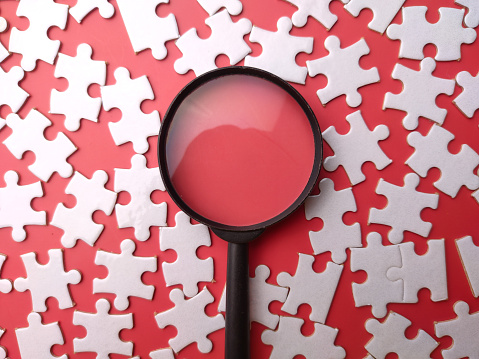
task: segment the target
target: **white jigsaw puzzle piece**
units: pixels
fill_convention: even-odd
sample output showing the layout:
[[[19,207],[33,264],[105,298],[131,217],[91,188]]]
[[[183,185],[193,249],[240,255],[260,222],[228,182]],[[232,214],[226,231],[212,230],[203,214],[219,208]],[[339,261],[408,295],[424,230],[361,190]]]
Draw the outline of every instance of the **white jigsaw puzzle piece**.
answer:
[[[388,203],[383,209],[371,208],[369,215],[369,223],[374,223],[386,225],[392,227],[388,234],[388,238],[391,243],[396,244],[401,243],[404,238],[404,232],[409,231],[417,234],[423,237],[427,237],[431,231],[432,223],[423,221],[420,216],[423,209],[428,208],[436,209],[438,205],[439,196],[436,192],[434,194],[415,191],[420,181],[419,176],[413,173],[409,173],[404,178],[404,186],[397,186],[387,182],[381,178],[378,183],[376,190],[377,194],[387,197]]]
[[[401,93],[395,94],[388,92],[384,98],[383,109],[391,108],[403,111],[408,113],[403,120],[403,126],[408,130],[414,130],[418,125],[418,120],[421,116],[429,119],[439,124],[443,123],[447,113],[447,109],[439,108],[436,104],[436,97],[441,94],[452,95],[454,91],[455,83],[454,79],[444,79],[431,75],[436,66],[435,60],[431,58],[427,58],[421,61],[419,71],[413,70],[400,64],[396,64],[392,73],[392,78],[399,80],[403,83],[403,89]]]
[[[475,298],[479,297],[479,261],[476,259],[479,258],[479,247],[475,245],[471,236],[467,236],[460,239],[456,240],[456,244],[463,266],[465,272],[467,276],[470,287]]]
[[[356,18],[362,10],[368,8],[373,12],[373,19],[369,22],[368,27],[372,30],[376,31],[382,34],[387,28],[405,2],[405,0],[351,0],[343,7]]]
[[[240,0],[197,0],[198,2],[209,15],[211,16],[218,12],[223,6],[227,10],[229,14],[234,15],[239,15],[242,11],[242,4]]]
[[[119,310],[124,310],[128,308],[129,304],[129,297],[132,296],[152,300],[155,289],[154,285],[146,285],[142,283],[142,275],[146,272],[157,272],[157,257],[140,257],[132,255],[136,247],[135,243],[131,239],[122,240],[120,254],[98,251],[95,258],[95,264],[108,267],[108,275],[105,279],[93,278],[93,293],[112,293],[116,295],[114,302],[114,306]]]
[[[83,338],[73,338],[73,345],[75,353],[84,352],[97,352],[96,359],[109,359],[109,354],[118,354],[131,356],[133,352],[133,342],[123,342],[119,337],[120,330],[133,328],[133,313],[118,315],[113,315],[109,314],[110,304],[107,299],[99,299],[96,303],[96,307],[97,313],[88,313],[75,311],[73,315],[73,324],[82,326],[87,330],[87,335]]]
[[[468,8],[468,12],[465,16],[464,21],[467,27],[474,28],[479,25],[479,2],[476,0],[455,0],[455,3],[463,6]]]
[[[174,356],[173,350],[170,348],[163,348],[165,349],[161,349],[150,352],[149,355],[151,359],[175,359]]]
[[[34,312],[43,312],[47,310],[45,302],[47,298],[52,297],[56,298],[60,309],[70,308],[74,306],[68,288],[69,284],[78,284],[81,280],[81,276],[80,272],[76,270],[71,270],[65,273],[63,261],[63,251],[60,249],[52,249],[48,251],[50,261],[44,265],[39,264],[36,260],[36,254],[32,252],[21,255],[27,274],[27,278],[17,278],[14,282],[14,286],[17,291],[23,292],[29,290],[32,298],[33,308]]]
[[[292,19],[294,26],[298,27],[302,27],[307,23],[308,17],[312,17],[322,24],[326,29],[330,30],[336,22],[338,18],[335,14],[331,13],[329,9],[330,3],[334,0],[285,0],[293,5],[299,9],[292,15]],[[346,4],[349,0],[342,0],[342,3]]]
[[[382,323],[375,319],[369,319],[365,324],[366,330],[374,336],[365,347],[368,352],[376,359],[384,359],[390,353],[396,353],[399,359],[408,359],[412,358],[419,359],[425,359],[430,358],[431,353],[439,344],[428,334],[423,330],[419,330],[416,338],[410,339],[405,336],[405,330],[412,324],[410,320],[394,312],[390,312],[386,319]]]
[[[213,302],[214,298],[206,287],[198,294],[190,299],[186,300],[182,291],[176,288],[170,292],[170,299],[176,306],[155,316],[158,326],[162,329],[169,325],[175,326],[177,330],[177,336],[169,340],[168,342],[172,349],[177,353],[189,344],[196,342],[200,353],[208,353],[212,350],[213,344],[206,336],[220,329],[224,328],[225,324],[224,317],[220,314],[213,317],[207,316],[204,311],[206,305]]]
[[[448,61],[459,60],[461,57],[461,44],[471,44],[476,38],[476,34],[475,30],[468,28],[464,28],[462,24],[465,10],[445,7],[439,8],[440,18],[436,23],[429,23],[426,19],[427,6],[411,6],[402,8],[402,16],[403,20],[402,24],[393,24],[389,26],[386,32],[388,37],[393,40],[400,40],[401,42],[399,53],[399,57],[420,60],[424,58],[423,49],[426,44],[435,44],[437,51],[435,58],[436,61]]]
[[[9,293],[12,289],[12,284],[10,280],[6,279],[0,279],[0,292],[5,294]],[[1,272],[3,264],[7,258],[7,256],[0,254],[0,272]],[[1,333],[0,336],[1,338]]]
[[[464,114],[469,118],[472,118],[476,110],[479,109],[479,72],[474,78],[470,73],[466,71],[462,71],[457,74],[456,79],[457,84],[463,88],[463,91],[452,101],[461,111]]]
[[[182,284],[184,294],[188,297],[192,297],[198,294],[198,283],[203,282],[210,282],[213,280],[214,268],[213,258],[199,259],[196,254],[197,249],[201,246],[211,246],[211,239],[208,228],[202,224],[191,224],[190,219],[185,213],[180,211],[175,216],[176,227],[164,227],[160,228],[160,250],[165,251],[172,248],[177,254],[177,259],[174,263],[163,262],[162,268],[166,286],[170,286],[178,284]]]
[[[104,186],[108,179],[108,174],[102,170],[98,170],[93,175],[91,180],[76,171],[64,192],[75,196],[77,200],[75,207],[71,208],[67,208],[61,203],[57,205],[53,217],[51,221],[51,225],[63,229],[64,233],[61,239],[62,245],[66,248],[72,248],[76,243],[79,238],[91,246],[93,246],[103,230],[104,225],[95,223],[92,218],[93,213],[98,210],[103,211],[107,216],[112,213],[116,200],[117,195],[114,191],[107,190]]]
[[[192,28],[180,36],[180,38],[176,41],[176,45],[183,55],[183,56],[175,61],[174,66],[175,71],[180,74],[184,74],[190,70],[193,70],[196,76],[217,68],[215,61],[216,57],[221,54],[228,56],[231,65],[236,64],[252,51],[244,40],[244,36],[250,32],[252,28],[252,23],[248,19],[243,18],[234,23],[225,9],[207,18],[205,22],[211,29],[211,36],[205,40],[198,37],[196,29]]]
[[[473,173],[475,169],[479,164],[479,155],[472,148],[465,144],[463,144],[459,153],[455,154],[450,153],[448,149],[449,142],[454,139],[454,135],[442,127],[434,125],[425,137],[418,132],[413,132],[408,135],[407,140],[408,144],[415,148],[415,152],[404,162],[413,170],[422,177],[426,177],[430,168],[438,168],[441,172],[441,177],[433,184],[436,188],[454,198],[462,186],[466,186],[468,189],[473,190],[479,188],[479,176]]]
[[[277,277],[277,282],[280,286],[289,287],[289,292],[286,300],[281,309],[290,314],[296,314],[298,307],[302,304],[307,304],[311,306],[310,320],[320,323],[325,323],[343,269],[343,265],[338,265],[332,262],[328,262],[325,270],[321,273],[316,272],[311,268],[315,259],[314,256],[299,253],[299,258],[296,272],[293,276],[286,272],[280,273]]]
[[[0,357],[1,359],[5,359],[7,354],[4,347],[0,346]],[[0,338],[2,337],[5,331],[4,329],[0,328]]]
[[[80,24],[83,18],[95,9],[98,8],[100,15],[104,18],[110,18],[114,15],[115,10],[114,6],[106,0],[77,0],[77,2],[74,6],[69,9],[69,11],[73,18]]]
[[[179,36],[178,28],[175,16],[171,14],[163,18],[157,16],[156,9],[159,4],[165,3],[169,3],[169,0],[116,0],[134,51],[137,53],[148,48],[152,50],[152,55],[155,59],[160,60],[164,59],[167,55],[167,50],[165,43],[170,40],[177,39]]]
[[[61,114],[65,115],[65,128],[70,131],[75,131],[79,129],[81,119],[86,119],[94,122],[98,122],[98,117],[101,107],[101,98],[93,98],[88,95],[88,89],[91,84],[105,85],[106,75],[106,63],[103,61],[96,61],[91,59],[92,49],[90,45],[84,43],[79,45],[77,49],[77,55],[73,57],[60,53],[56,65],[54,74],[56,78],[64,77],[68,80],[69,86],[66,91],[60,92],[55,89],[52,90],[50,101],[50,113],[55,114]]]
[[[17,159],[21,159],[25,151],[31,151],[35,153],[36,160],[33,164],[28,166],[31,172],[44,182],[48,181],[53,173],[57,172],[61,177],[66,178],[70,177],[74,171],[72,165],[67,162],[67,158],[77,149],[64,133],[59,132],[56,138],[52,141],[48,140],[44,137],[44,130],[48,127],[52,125],[51,121],[35,109],[32,109],[23,121],[17,114],[8,114],[6,121],[7,125],[13,130],[12,134],[3,142],[9,150]]]
[[[146,159],[143,155],[136,154],[131,159],[131,169],[124,169],[114,168],[115,174],[114,190],[118,193],[122,191],[126,191],[130,194],[131,200],[127,205],[116,204],[115,210],[119,228],[135,227],[135,236],[138,240],[143,241],[147,240],[150,236],[150,226],[166,226],[167,206],[166,202],[156,204],[151,201],[151,193],[157,190],[166,191],[158,168],[146,168]]]
[[[6,58],[8,57],[10,53],[8,51],[1,42],[0,44],[0,63]],[[0,33],[5,31],[8,27],[8,23],[5,18],[4,18],[0,16]],[[1,125],[0,128],[1,130]]]
[[[19,242],[23,241],[26,237],[26,232],[23,226],[30,225],[46,225],[46,211],[36,211],[32,209],[31,204],[33,198],[44,196],[41,182],[36,182],[25,186],[18,185],[19,177],[15,171],[7,171],[4,176],[6,187],[0,188],[0,228],[8,227],[12,227],[12,237],[14,241]]]
[[[109,128],[115,143],[118,146],[127,142],[132,142],[135,153],[145,153],[149,148],[147,137],[158,135],[160,124],[160,115],[156,110],[148,114],[143,113],[140,106],[145,99],[154,100],[154,93],[146,75],[131,80],[129,71],[126,68],[120,67],[115,70],[114,74],[117,84],[101,87],[101,94],[103,102],[103,107],[107,112],[113,108],[119,108],[123,116],[120,121],[113,123],[109,123]]]
[[[9,73],[0,68],[0,82],[2,85],[0,88],[0,105],[8,105],[13,112],[17,112],[22,106],[25,102],[29,95],[26,91],[21,88],[18,84],[24,77],[24,71],[20,66],[15,66],[10,69]]]
[[[330,55],[306,62],[308,70],[309,76],[313,77],[319,74],[325,75],[328,80],[326,87],[318,90],[317,94],[322,104],[325,105],[330,101],[335,98],[342,95],[346,95],[346,102],[349,107],[358,107],[362,103],[362,98],[357,88],[380,81],[379,73],[376,67],[366,70],[359,65],[359,60],[362,56],[367,55],[370,51],[366,42],[363,38],[351,46],[344,48],[340,48],[340,41],[338,37],[331,35],[325,39],[324,45]]]

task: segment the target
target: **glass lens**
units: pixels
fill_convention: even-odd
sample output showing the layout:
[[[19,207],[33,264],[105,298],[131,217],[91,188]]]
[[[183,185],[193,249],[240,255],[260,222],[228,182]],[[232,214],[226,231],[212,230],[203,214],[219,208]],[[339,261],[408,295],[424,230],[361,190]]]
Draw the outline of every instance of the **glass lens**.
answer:
[[[217,78],[204,84],[191,93],[179,106],[170,125],[166,145],[167,166],[173,187],[185,203],[194,211],[209,220],[230,226],[248,226],[261,223],[279,215],[295,202],[306,186],[312,171],[315,153],[314,138],[310,123],[305,113],[293,97],[278,85],[259,77],[237,74]]]

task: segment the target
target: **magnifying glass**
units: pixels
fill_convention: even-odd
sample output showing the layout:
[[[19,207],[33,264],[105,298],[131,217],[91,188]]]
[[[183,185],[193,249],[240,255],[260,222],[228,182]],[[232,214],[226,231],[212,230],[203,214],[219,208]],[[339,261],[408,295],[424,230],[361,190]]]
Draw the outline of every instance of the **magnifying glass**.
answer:
[[[234,66],[214,70],[197,77],[181,90],[171,104],[164,117],[158,140],[158,160],[163,181],[168,193],[181,210],[197,221],[206,225],[219,237],[229,242],[227,267],[225,357],[229,359],[249,359],[249,302],[248,243],[256,238],[269,226],[285,218],[301,205],[311,191],[318,178],[322,161],[322,138],[319,126],[313,111],[301,95],[289,84],[273,74],[256,68]]]

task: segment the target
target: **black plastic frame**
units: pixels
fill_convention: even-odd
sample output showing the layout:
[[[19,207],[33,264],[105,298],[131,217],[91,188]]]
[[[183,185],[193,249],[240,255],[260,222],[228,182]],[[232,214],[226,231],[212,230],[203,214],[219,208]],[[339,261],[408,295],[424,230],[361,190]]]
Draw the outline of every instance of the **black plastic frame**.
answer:
[[[215,232],[223,233],[222,238],[235,243],[246,243],[250,241],[249,237],[255,237],[267,227],[282,220],[297,209],[304,201],[311,192],[318,178],[322,162],[322,135],[315,115],[310,106],[298,91],[285,81],[269,72],[255,68],[243,66],[230,66],[210,71],[196,78],[186,85],[177,95],[170,105],[164,117],[158,138],[158,161],[162,179],[166,189],[173,200],[181,210],[197,221],[208,226]],[[243,226],[231,226],[208,219],[190,208],[176,191],[171,181],[168,169],[166,155],[166,143],[170,126],[181,103],[193,92],[198,88],[208,82],[218,78],[231,75],[244,75],[253,76],[264,79],[280,87],[296,100],[303,110],[309,120],[314,139],[315,155],[310,177],[304,189],[298,198],[291,205],[278,215],[268,220],[253,225]],[[252,232],[250,236],[237,232]]]

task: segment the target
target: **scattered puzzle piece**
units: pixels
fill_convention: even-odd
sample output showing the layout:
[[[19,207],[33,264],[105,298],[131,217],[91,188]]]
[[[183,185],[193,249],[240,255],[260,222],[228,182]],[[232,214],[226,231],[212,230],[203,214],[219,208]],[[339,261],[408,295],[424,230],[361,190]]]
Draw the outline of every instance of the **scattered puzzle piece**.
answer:
[[[175,326],[178,332],[177,336],[169,340],[168,342],[172,349],[177,353],[189,344],[196,342],[200,353],[207,353],[211,351],[213,346],[212,342],[207,337],[207,335],[224,327],[225,323],[223,316],[219,314],[214,317],[210,317],[205,314],[204,309],[206,305],[213,302],[214,298],[205,286],[201,292],[189,300],[185,300],[183,292],[179,289],[175,288],[170,293],[170,299],[175,305],[175,307],[156,315],[155,318],[159,327],[164,328],[169,325]]]
[[[303,27],[306,23],[309,16],[313,17],[327,29],[331,29],[336,22],[338,18],[336,15],[330,12],[329,7],[330,3],[334,0],[284,0],[299,8],[292,16],[292,20],[295,27]],[[345,4],[350,0],[341,0]]]
[[[246,56],[245,61],[245,65],[259,68],[270,72],[280,77],[284,80],[304,84],[308,72],[307,68],[297,65],[295,59],[297,54],[301,52],[312,53],[314,37],[303,37],[293,36],[289,34],[292,28],[292,24],[290,18],[283,17],[278,20],[277,25],[278,31],[274,32],[268,31],[255,26],[252,28],[249,39],[250,41],[260,43],[263,50],[259,56]]]
[[[138,154],[131,158],[131,169],[121,169],[115,168],[115,178],[114,189],[117,193],[122,191],[126,191],[130,194],[131,200],[127,205],[115,204],[115,210],[119,228],[135,227],[135,236],[138,240],[143,241],[147,240],[150,236],[150,226],[166,226],[167,208],[167,203],[156,204],[151,201],[151,193],[157,190],[166,191],[158,168],[146,168],[146,158]]]
[[[36,211],[31,208],[31,203],[34,197],[43,197],[43,191],[41,182],[36,182],[25,186],[18,185],[19,177],[15,171],[7,171],[4,176],[6,187],[0,188],[0,228],[8,227],[12,227],[12,237],[14,241],[19,242],[23,241],[26,237],[26,232],[23,226],[30,225],[46,225],[46,211]]]
[[[450,153],[448,149],[448,143],[454,139],[454,135],[442,127],[434,125],[426,136],[423,136],[417,132],[410,133],[407,138],[408,144],[415,148],[415,152],[407,159],[405,163],[418,174],[422,177],[426,177],[429,169],[434,167],[440,169],[441,173],[441,178],[433,183],[436,188],[454,198],[462,186],[466,186],[468,189],[473,190],[479,188],[479,176],[475,175],[473,171],[479,164],[479,155],[472,148],[465,144],[463,144],[459,153],[455,154]]]
[[[472,118],[476,110],[479,109],[479,73],[474,77],[468,71],[463,71],[457,74],[456,79],[457,84],[463,88],[462,93],[457,96],[453,101],[453,102],[461,111],[464,114],[469,118]]]
[[[403,126],[408,130],[414,130],[418,125],[418,120],[421,116],[429,119],[439,124],[443,123],[447,113],[447,109],[439,108],[436,104],[436,97],[441,94],[452,95],[454,91],[455,81],[436,77],[432,75],[436,65],[435,61],[431,58],[427,58],[421,61],[420,67],[420,71],[415,71],[400,64],[396,64],[392,73],[393,78],[399,80],[403,83],[403,89],[401,93],[395,94],[388,92],[384,98],[383,109],[389,108],[408,112],[403,121]]]
[[[340,39],[332,35],[327,37],[324,44],[329,53],[327,56],[310,61],[306,61],[309,75],[313,77],[319,74],[323,74],[329,79],[326,87],[317,91],[317,94],[323,106],[335,98],[342,95],[346,95],[346,103],[351,107],[356,107],[361,104],[362,98],[358,91],[358,88],[379,81],[379,74],[376,67],[366,70],[359,66],[359,59],[370,51],[366,42],[363,38],[351,46],[344,48],[340,48]]]
[[[211,16],[218,12],[223,6],[227,10],[229,14],[234,15],[239,15],[242,11],[242,4],[240,0],[197,0],[198,2],[209,15]]]
[[[0,63],[6,58],[8,57],[10,53],[8,51],[1,42],[0,44]],[[5,31],[8,27],[8,24],[5,18],[1,17],[0,18],[0,33]]]
[[[455,3],[463,6],[468,8],[468,12],[465,17],[464,21],[467,27],[473,28],[477,27],[479,24],[479,3],[475,0],[455,0]]]
[[[17,291],[23,292],[29,290],[32,298],[33,308],[34,312],[43,312],[47,310],[45,302],[47,298],[52,297],[56,298],[60,309],[70,308],[74,306],[68,288],[69,284],[77,284],[81,281],[81,276],[80,272],[76,270],[71,270],[65,273],[63,261],[63,253],[61,249],[50,249],[48,252],[50,260],[46,265],[39,264],[36,260],[36,254],[32,252],[21,255],[27,274],[27,278],[17,278],[14,282],[14,286]]]
[[[479,256],[479,247],[474,244],[471,236],[467,236],[460,239],[456,240],[456,244],[465,272],[467,276],[470,287],[475,298],[479,297],[479,263],[477,259]]]
[[[112,213],[117,196],[115,192],[105,189],[104,185],[108,180],[108,174],[102,170],[97,170],[90,180],[79,172],[75,172],[64,193],[74,195],[77,200],[76,206],[70,209],[66,207],[61,203],[57,205],[51,223],[54,226],[63,229],[64,233],[61,239],[62,245],[66,248],[72,248],[76,243],[79,238],[91,246],[93,246],[103,230],[104,226],[93,221],[92,216],[95,211],[100,210],[109,215]]]
[[[0,292],[5,294],[10,292],[12,289],[12,283],[7,279],[0,279]],[[3,265],[3,264],[7,258],[7,256],[0,254],[0,273]],[[0,336],[1,338],[1,333]]]
[[[170,348],[164,348],[166,349],[161,349],[150,352],[149,355],[151,359],[175,359],[174,356],[173,350]]]
[[[77,0],[77,2],[74,6],[69,9],[69,11],[73,18],[80,24],[83,18],[95,9],[98,8],[100,15],[104,18],[111,18],[115,11],[114,6],[107,1],[109,0]]]
[[[373,162],[378,170],[383,169],[392,162],[384,153],[378,144],[379,141],[386,139],[389,135],[389,128],[385,125],[379,125],[371,132],[365,123],[360,111],[357,111],[345,117],[350,125],[350,130],[347,134],[343,135],[338,134],[334,126],[327,128],[323,133],[323,138],[330,146],[334,152],[334,156],[327,157],[324,161],[324,168],[328,171],[333,171],[337,169],[339,165],[343,166],[353,186],[367,179],[361,170],[363,164],[369,161]]]
[[[252,27],[251,21],[247,19],[243,18],[236,22],[233,22],[227,11],[223,10],[206,19],[205,22],[211,29],[211,36],[206,39],[199,38],[195,28],[189,30],[180,36],[180,38],[176,41],[176,45],[183,55],[182,57],[175,61],[174,66],[175,71],[180,74],[184,74],[190,70],[194,70],[196,77],[210,70],[217,68],[215,61],[216,57],[221,54],[225,54],[229,58],[231,65],[236,64],[252,51],[245,41],[243,37],[251,31]]]
[[[116,85],[102,86],[101,91],[104,109],[108,111],[114,108],[118,108],[122,113],[122,117],[120,121],[113,123],[109,123],[109,128],[115,143],[118,146],[127,142],[132,142],[134,151],[138,153],[145,153],[149,148],[147,137],[158,135],[160,124],[160,115],[156,110],[148,114],[143,113],[140,106],[145,99],[154,100],[154,94],[146,75],[131,80],[129,71],[126,68],[120,67],[115,70],[114,74],[116,81]]]
[[[365,347],[368,352],[376,359],[385,359],[388,353],[396,353],[399,359],[408,359],[413,358],[417,359],[430,358],[431,353],[439,344],[428,334],[424,330],[419,330],[417,336],[412,339],[408,339],[405,335],[405,330],[411,325],[411,321],[404,317],[391,311],[383,323],[375,319],[369,319],[365,324],[366,330],[374,336]]]
[[[208,228],[202,224],[191,224],[190,219],[186,214],[180,211],[175,216],[176,227],[164,227],[160,228],[160,248],[162,252],[172,248],[177,254],[177,259],[174,263],[163,262],[162,268],[167,287],[177,284],[182,284],[184,294],[188,297],[192,297],[198,294],[198,283],[203,282],[211,282],[213,279],[214,269],[213,258],[199,259],[196,254],[197,249],[201,246],[211,246],[211,240]]]
[[[2,85],[0,88],[0,105],[8,105],[13,112],[17,112],[22,106],[28,97],[29,95],[26,91],[21,88],[18,84],[24,77],[24,72],[22,68],[18,66],[13,66],[9,72],[5,72],[1,67],[0,70],[0,82]]]
[[[1,359],[5,359],[7,354],[6,353],[5,348],[1,346],[0,347],[0,357]],[[4,329],[0,328],[0,338],[1,338],[5,331]]]
[[[387,28],[401,8],[405,1],[406,0],[351,0],[343,7],[356,18],[362,10],[366,8],[370,9],[373,13],[373,19],[369,22],[368,27],[372,30],[376,31],[382,34]]]
[[[476,34],[475,30],[468,28],[464,28],[462,24],[465,10],[445,7],[439,8],[440,20],[435,23],[429,23],[426,19],[427,6],[411,6],[402,8],[402,16],[403,20],[402,24],[393,24],[389,26],[386,33],[389,38],[393,40],[400,40],[401,44],[398,57],[419,60],[424,59],[423,49],[425,45],[430,43],[435,45],[437,49],[437,53],[435,57],[436,61],[448,61],[459,60],[461,57],[461,46],[463,43],[468,44],[472,43],[476,38]]]
[[[103,61],[95,61],[91,59],[92,49],[89,44],[80,44],[77,49],[77,57],[72,57],[59,53],[54,74],[56,78],[64,77],[68,80],[69,86],[66,91],[60,92],[55,89],[52,90],[50,101],[50,113],[65,115],[65,127],[70,131],[75,131],[79,129],[81,119],[86,119],[94,122],[98,122],[98,117],[101,107],[101,98],[93,98],[88,95],[88,89],[91,84],[98,84],[102,86],[105,84],[106,74],[106,63]]]
[[[404,231],[409,231],[424,237],[428,236],[432,227],[432,223],[423,221],[420,216],[422,210],[427,207],[436,209],[439,201],[439,195],[416,191],[416,187],[419,185],[420,177],[413,173],[408,173],[404,179],[404,186],[397,186],[380,179],[376,189],[376,193],[387,197],[389,203],[383,209],[371,208],[369,216],[369,223],[377,223],[393,227],[388,234],[388,238],[391,243],[395,244],[402,243],[404,236]]]

